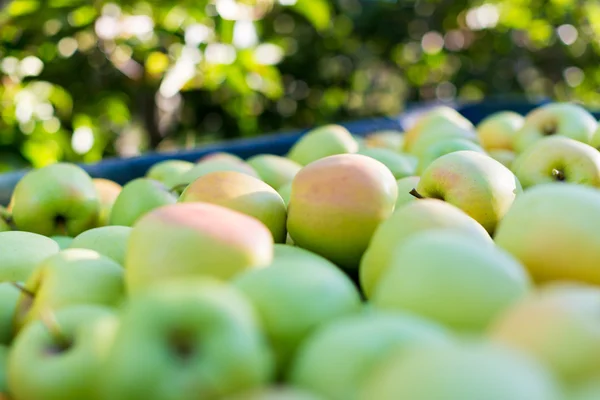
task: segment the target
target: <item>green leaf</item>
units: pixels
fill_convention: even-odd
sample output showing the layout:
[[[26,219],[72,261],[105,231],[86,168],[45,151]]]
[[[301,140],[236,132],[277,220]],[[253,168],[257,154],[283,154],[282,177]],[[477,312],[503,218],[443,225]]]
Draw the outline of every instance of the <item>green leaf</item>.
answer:
[[[316,29],[320,31],[324,30],[329,26],[331,18],[331,11],[328,0],[298,0],[295,4],[290,7],[292,9],[305,17]]]

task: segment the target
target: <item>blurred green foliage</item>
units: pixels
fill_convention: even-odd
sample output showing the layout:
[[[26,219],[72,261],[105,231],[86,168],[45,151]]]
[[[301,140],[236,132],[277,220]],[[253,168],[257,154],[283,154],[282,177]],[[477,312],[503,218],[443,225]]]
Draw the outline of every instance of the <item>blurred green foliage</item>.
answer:
[[[0,13],[0,171],[27,165],[42,166],[57,160],[95,161],[107,156],[129,156],[152,149],[159,150],[195,146],[203,142],[374,115],[391,115],[401,112],[406,101],[443,100],[477,100],[489,95],[523,94],[530,97],[550,96],[560,100],[577,100],[593,107],[600,105],[600,3],[596,0],[503,0],[498,2],[469,0],[176,0],[149,1],[13,0]]]

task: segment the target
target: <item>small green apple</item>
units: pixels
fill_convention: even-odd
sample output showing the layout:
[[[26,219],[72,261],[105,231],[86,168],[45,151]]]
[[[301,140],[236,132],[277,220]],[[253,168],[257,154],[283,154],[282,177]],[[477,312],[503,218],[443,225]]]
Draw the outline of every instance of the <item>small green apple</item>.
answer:
[[[59,245],[60,250],[64,250],[70,246],[74,238],[67,236],[56,235],[49,237],[53,240]]]
[[[462,138],[451,138],[447,139],[444,139],[432,144],[426,149],[422,153],[419,159],[416,171],[417,175],[421,175],[426,168],[435,160],[444,155],[454,152],[464,150],[470,150],[484,154],[485,152],[482,147],[472,141]]]
[[[516,158],[516,154],[513,150],[496,149],[487,151],[489,156],[496,160],[508,168],[512,170],[514,162]]]
[[[132,228],[123,226],[107,226],[93,229],[84,232],[73,239],[70,248],[76,248],[93,250],[104,256],[108,257],[120,265],[124,265],[127,244]]]
[[[302,167],[301,165],[287,158],[279,156],[267,154],[261,154],[252,157],[247,160],[247,162],[257,173],[262,180],[273,188],[277,190],[282,186],[292,181],[293,178]]]
[[[278,188],[278,192],[284,201],[284,202],[286,204],[286,208],[289,204],[289,200],[291,196],[292,184],[292,182],[290,182]]]
[[[303,166],[320,159],[326,157],[339,154],[354,153],[358,151],[358,144],[346,128],[339,125],[326,125],[314,129],[303,135],[292,147],[288,154],[288,158]]]
[[[364,138],[366,147],[369,148],[383,148],[391,150],[397,152],[401,152],[404,145],[404,136],[403,132],[392,130],[383,130],[370,133]]]
[[[489,150],[513,150],[513,144],[516,133],[523,127],[525,119],[522,115],[512,111],[500,111],[492,114],[482,120],[476,127],[479,141],[484,149]]]
[[[122,189],[122,186],[113,181],[102,178],[94,178],[93,182],[99,197],[100,205],[100,212],[97,226],[104,226],[108,225],[112,207],[115,201]]]
[[[248,164],[242,160],[229,159],[216,157],[203,160],[197,164],[191,169],[181,175],[172,189],[181,192],[184,190],[187,185],[199,178],[212,172],[225,171],[233,171],[246,174],[256,178],[260,178],[259,177],[255,170]]]
[[[16,231],[10,231],[8,232],[0,232],[0,282],[5,281],[25,281],[40,262],[52,255],[58,253],[60,249],[58,243],[47,237],[35,233]]]
[[[406,204],[411,202],[417,200],[410,192],[417,187],[420,177],[416,176],[410,176],[397,180],[398,196],[395,205],[395,211],[401,207]]]
[[[177,183],[181,176],[188,171],[193,168],[195,164],[191,162],[182,160],[165,160],[155,164],[146,172],[146,177],[160,182],[168,188],[173,188]]]
[[[399,153],[389,149],[379,148],[368,148],[359,151],[357,154],[359,154],[370,157],[384,164],[392,173],[395,179],[400,179],[409,176],[414,175],[415,171],[412,159],[408,158],[412,156],[410,156]]]
[[[13,322],[18,300],[21,292],[12,284],[7,282],[2,282],[0,285],[0,345],[8,345],[11,341],[13,337]]]

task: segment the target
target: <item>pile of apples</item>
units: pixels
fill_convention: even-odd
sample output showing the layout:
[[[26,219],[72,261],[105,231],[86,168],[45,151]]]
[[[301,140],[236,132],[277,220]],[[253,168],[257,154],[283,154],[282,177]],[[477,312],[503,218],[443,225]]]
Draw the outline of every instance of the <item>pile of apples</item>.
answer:
[[[210,154],[194,163],[174,159],[155,164],[145,176],[121,186],[105,179],[93,179],[77,165],[60,163],[28,172],[16,186],[10,203],[0,214],[0,399],[22,400],[587,400],[600,399],[600,161],[598,121],[588,112],[575,104],[551,103],[522,116],[509,111],[491,115],[476,126],[454,110],[440,105],[421,115],[406,132],[381,131],[360,139],[338,125],[321,126],[305,134],[285,157],[263,154],[244,160],[227,152]]]

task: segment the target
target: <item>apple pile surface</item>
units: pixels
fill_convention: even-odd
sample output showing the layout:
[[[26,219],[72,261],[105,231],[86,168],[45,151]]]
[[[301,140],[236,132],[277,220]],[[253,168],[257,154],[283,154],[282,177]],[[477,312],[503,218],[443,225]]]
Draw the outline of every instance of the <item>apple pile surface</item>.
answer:
[[[246,160],[229,153],[213,153],[196,161],[168,160],[154,165],[145,175],[124,185],[90,176],[77,165],[60,163],[28,172],[16,186],[10,204],[0,210],[0,400],[600,400],[600,130],[594,117],[579,106],[554,102],[524,116],[508,111],[490,115],[476,126],[453,109],[438,106],[421,115],[405,132],[381,131],[357,138],[340,125],[321,126],[305,134],[285,156],[258,154]]]

